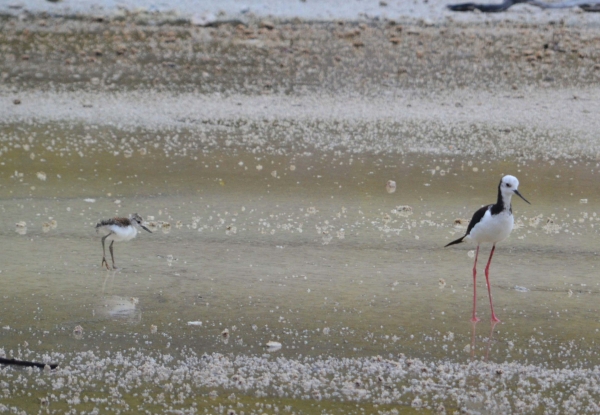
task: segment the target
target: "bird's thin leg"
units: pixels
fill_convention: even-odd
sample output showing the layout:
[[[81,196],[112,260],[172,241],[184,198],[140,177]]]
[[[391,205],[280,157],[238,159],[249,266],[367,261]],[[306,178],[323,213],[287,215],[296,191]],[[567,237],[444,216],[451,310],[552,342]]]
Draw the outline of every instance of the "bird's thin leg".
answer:
[[[114,258],[113,249],[114,240],[110,243],[109,249],[111,256],[113,269],[116,269]]]
[[[473,308],[472,317],[471,321],[475,323],[476,322],[480,321],[480,319],[476,317],[476,274],[477,276],[476,267],[478,257],[479,247],[479,245],[478,244],[476,251],[474,264],[473,271]]]
[[[492,316],[491,319],[493,323],[496,323],[501,321],[496,317],[494,310],[491,292],[491,287],[489,279],[489,270],[493,254],[494,254],[495,248],[495,243],[492,248],[488,262],[486,267],[485,270],[486,281],[488,290],[489,297]]]
[[[110,236],[110,234],[107,234],[102,238],[103,256],[101,267],[104,266],[106,266],[107,270],[111,270],[110,269],[106,260],[105,255],[105,241],[108,236]]]

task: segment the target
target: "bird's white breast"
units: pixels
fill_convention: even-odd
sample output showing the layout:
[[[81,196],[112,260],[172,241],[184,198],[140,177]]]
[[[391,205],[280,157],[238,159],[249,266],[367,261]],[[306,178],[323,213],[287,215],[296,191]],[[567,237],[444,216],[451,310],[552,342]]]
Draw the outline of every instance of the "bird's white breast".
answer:
[[[492,215],[490,210],[488,210],[483,217],[480,222],[475,225],[469,234],[467,239],[472,240],[478,244],[483,243],[497,243],[507,238],[510,234],[514,225],[514,217],[510,211],[504,211],[496,215]]]
[[[137,229],[133,226],[122,227],[115,225],[110,225],[109,228],[113,234],[111,235],[110,239],[113,239],[115,241],[127,241],[133,239],[137,234]]]

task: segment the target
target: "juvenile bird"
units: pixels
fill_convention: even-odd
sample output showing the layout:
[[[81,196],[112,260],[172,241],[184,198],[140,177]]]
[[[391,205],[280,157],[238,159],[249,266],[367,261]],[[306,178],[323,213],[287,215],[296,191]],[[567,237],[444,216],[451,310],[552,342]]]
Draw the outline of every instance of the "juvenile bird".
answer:
[[[116,269],[113,250],[113,245],[115,241],[127,241],[136,237],[137,233],[137,229],[135,225],[137,225],[148,232],[152,233],[149,229],[144,226],[142,217],[136,213],[132,213],[128,218],[119,217],[103,220],[96,224],[96,233],[101,230],[109,232],[104,236],[102,237],[103,257],[101,266],[105,266],[109,270],[111,269],[108,264],[105,257],[105,242],[107,239],[111,241],[109,248],[111,256],[113,269]]]

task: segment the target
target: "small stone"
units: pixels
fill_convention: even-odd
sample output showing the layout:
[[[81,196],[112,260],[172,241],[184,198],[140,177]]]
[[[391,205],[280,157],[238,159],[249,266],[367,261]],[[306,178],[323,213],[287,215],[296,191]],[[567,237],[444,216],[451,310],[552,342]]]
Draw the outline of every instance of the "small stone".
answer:
[[[467,227],[470,221],[471,220],[460,218],[458,218],[454,220],[454,227],[457,228],[462,228]]]
[[[273,30],[275,27],[274,23],[270,21],[262,21],[259,26],[261,28],[265,28],[269,30]]]
[[[214,14],[210,12],[205,12],[207,13],[193,15],[190,21],[192,25],[201,26],[208,26],[216,22],[217,18]]]

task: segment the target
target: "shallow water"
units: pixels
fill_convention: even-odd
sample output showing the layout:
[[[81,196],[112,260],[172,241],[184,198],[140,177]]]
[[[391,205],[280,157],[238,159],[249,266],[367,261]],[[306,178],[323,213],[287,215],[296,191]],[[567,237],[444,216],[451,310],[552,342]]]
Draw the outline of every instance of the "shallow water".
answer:
[[[0,343],[5,355],[62,364],[53,376],[3,367],[5,405],[28,409],[39,407],[38,398],[50,397],[50,410],[75,409],[89,411],[98,405],[107,411],[193,409],[285,412],[285,407],[298,413],[361,412],[354,402],[367,405],[367,413],[409,412],[412,406],[434,410],[440,405],[483,412],[560,412],[569,394],[577,392],[578,408],[592,408],[599,394],[596,388],[599,337],[597,264],[598,228],[597,162],[585,162],[463,159],[459,157],[403,155],[373,156],[334,151],[297,154],[258,153],[234,146],[225,149],[203,148],[191,137],[170,138],[186,152],[174,153],[169,139],[116,131],[114,140],[72,147],[84,133],[68,125],[24,125],[19,139],[6,141],[0,170],[2,222],[0,235],[2,290]],[[474,333],[469,321],[472,302],[472,245],[442,248],[466,230],[453,222],[468,218],[481,205],[495,201],[499,177],[510,172],[521,180],[520,191],[533,204],[512,200],[517,226],[508,240],[498,245],[491,270],[492,287],[499,323],[490,337],[489,309],[483,273],[488,247],[480,255],[478,288],[479,322]],[[154,233],[141,232],[134,241],[115,244],[116,272],[101,268],[102,247],[93,227],[98,220],[134,212],[143,216]],[[119,147],[119,135],[143,142],[131,153]],[[386,192],[387,180],[397,181],[395,193]],[[281,342],[281,349],[266,349],[267,341]],[[294,380],[282,376],[293,368],[300,374]],[[29,392],[18,387],[19,381],[32,382]],[[147,399],[162,391],[164,400]],[[84,395],[102,402],[81,401]],[[234,373],[246,378],[242,387]],[[34,141],[23,138],[37,131]]]

